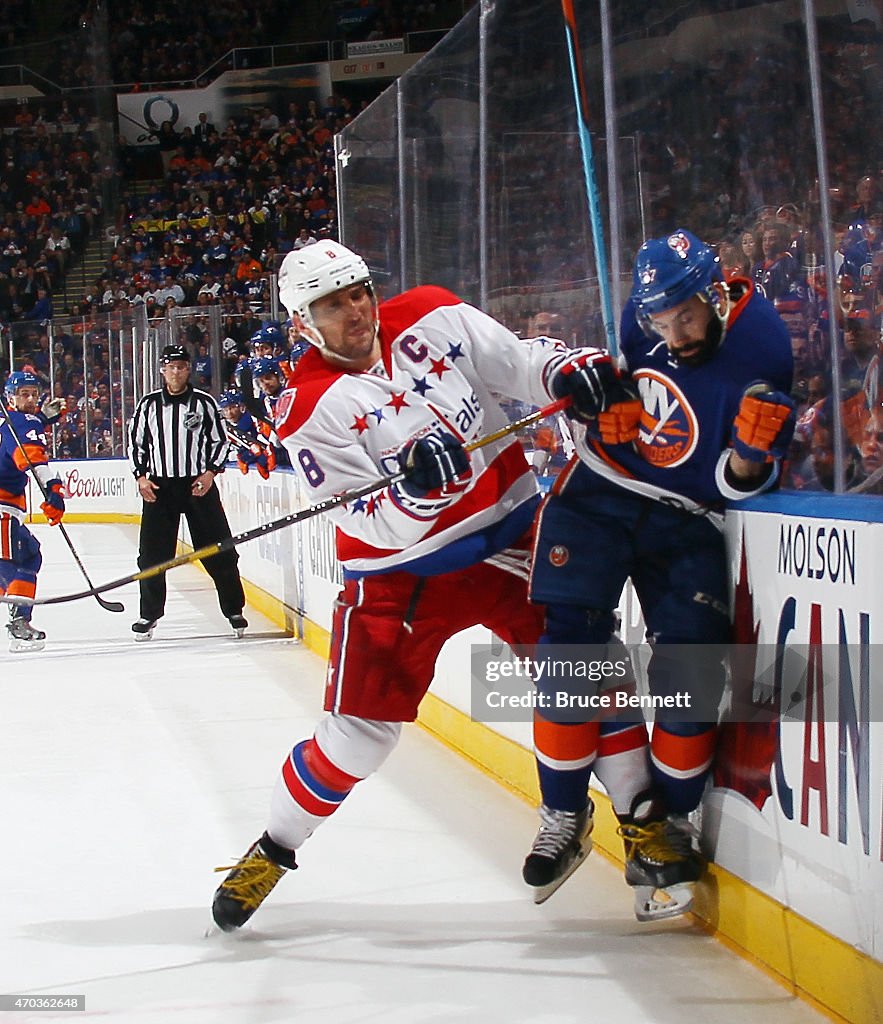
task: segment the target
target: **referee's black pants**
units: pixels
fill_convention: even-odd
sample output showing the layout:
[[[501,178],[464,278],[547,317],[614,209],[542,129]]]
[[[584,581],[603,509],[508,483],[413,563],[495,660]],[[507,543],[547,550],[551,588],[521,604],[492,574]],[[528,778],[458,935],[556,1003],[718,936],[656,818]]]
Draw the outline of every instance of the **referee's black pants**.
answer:
[[[178,478],[151,478],[158,486],[155,503],[143,502],[137,566],[144,569],[174,558],[181,515],[185,516],[195,549],[230,537],[231,533],[217,486],[213,483],[206,494],[197,498],[190,493],[194,477]],[[239,554],[233,549],[207,558],[201,562],[214,583],[222,613],[227,618],[241,613],[246,602],[237,566]],[[153,621],[163,616],[166,598],[166,573],[140,580],[140,617]]]

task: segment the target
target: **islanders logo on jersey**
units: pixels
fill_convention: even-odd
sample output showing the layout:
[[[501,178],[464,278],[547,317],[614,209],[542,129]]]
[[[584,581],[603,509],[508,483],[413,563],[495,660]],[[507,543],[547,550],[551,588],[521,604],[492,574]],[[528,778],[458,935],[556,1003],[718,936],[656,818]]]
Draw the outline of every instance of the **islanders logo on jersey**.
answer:
[[[683,393],[669,377],[659,371],[650,369],[639,369],[634,375],[643,407],[640,421],[637,448],[643,459],[650,464],[662,468],[671,468],[681,465],[694,453],[698,440],[698,423],[695,413]]]

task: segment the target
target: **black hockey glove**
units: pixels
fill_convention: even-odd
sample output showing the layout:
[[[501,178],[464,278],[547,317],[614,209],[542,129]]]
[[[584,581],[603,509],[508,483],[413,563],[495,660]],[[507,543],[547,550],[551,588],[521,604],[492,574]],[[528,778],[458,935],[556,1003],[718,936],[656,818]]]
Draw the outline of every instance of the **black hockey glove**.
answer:
[[[472,474],[470,458],[462,443],[449,432],[441,432],[407,442],[397,454],[399,466],[407,474],[398,486],[411,497],[432,499],[453,497],[464,491],[469,485]]]
[[[564,361],[554,374],[550,383],[551,392],[557,399],[569,397],[572,404],[564,411],[569,418],[587,422],[606,410],[612,403],[625,397],[620,384],[620,373],[609,353],[603,350],[583,349],[575,352]]]

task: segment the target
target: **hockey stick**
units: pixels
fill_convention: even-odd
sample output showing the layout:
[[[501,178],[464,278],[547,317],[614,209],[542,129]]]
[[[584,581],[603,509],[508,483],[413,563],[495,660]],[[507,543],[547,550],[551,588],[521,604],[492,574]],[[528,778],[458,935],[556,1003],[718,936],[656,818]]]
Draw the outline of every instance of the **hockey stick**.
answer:
[[[573,0],[561,0],[564,21],[580,145],[598,281],[602,317],[609,350],[613,355],[617,355],[617,344],[601,211],[601,203],[589,126],[588,99],[583,76],[575,13]]]
[[[59,522],[57,526],[67,545],[77,565],[90,589],[86,594],[91,594],[104,609],[111,612],[122,612],[126,609],[122,603],[114,601],[108,601],[100,597],[83,564],[63,523]],[[18,435],[10,417],[10,411],[4,396],[0,396],[0,407],[5,417],[5,422],[15,443],[26,461],[30,472],[37,484],[45,502],[49,496],[45,486],[37,474],[36,467],[30,458]],[[16,600],[6,599],[8,603],[32,603]]]
[[[173,568],[212,556],[232,549],[244,543],[291,525],[295,525],[335,508],[397,483],[408,474],[402,471],[379,478],[358,488],[347,491],[304,509],[147,568],[97,587],[90,585],[90,589],[71,594],[16,603],[39,605],[62,604],[93,596],[145,579],[159,575]],[[536,421],[557,413],[569,406],[571,399],[566,396],[464,446],[468,452],[474,451],[514,433]],[[0,598],[0,602],[10,603],[9,598]]]
[[[270,441],[266,438],[259,434],[253,436],[235,426],[227,421],[224,421],[224,428],[230,442],[239,447],[245,447],[253,450],[254,444],[264,449],[272,447]]]

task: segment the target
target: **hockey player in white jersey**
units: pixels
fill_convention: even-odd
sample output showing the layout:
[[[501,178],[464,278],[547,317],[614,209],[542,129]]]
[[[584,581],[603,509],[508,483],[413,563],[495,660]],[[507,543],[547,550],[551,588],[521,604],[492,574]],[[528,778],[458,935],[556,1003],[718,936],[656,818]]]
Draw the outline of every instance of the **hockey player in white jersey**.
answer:
[[[247,920],[287,870],[297,867],[295,853],[320,823],[333,813],[356,784],[377,770],[395,746],[403,723],[413,720],[432,678],[437,654],[450,635],[481,623],[512,645],[534,644],[542,629],[542,609],[528,602],[526,583],[528,551],[538,497],[536,481],[518,441],[506,436],[469,453],[464,446],[509,423],[494,393],[542,407],[553,398],[552,383],[576,354],[550,338],[522,340],[492,318],[441,287],[420,286],[379,305],[363,258],[336,242],[324,242],[287,254],[279,274],[280,296],[297,330],[314,346],[301,359],[276,409],[276,428],[313,503],[370,483],[383,475],[406,469],[406,479],[331,511],[337,530],[337,552],[346,580],[335,606],[325,700],[326,714],[311,737],[298,743],[284,762],[272,797],[268,828],[234,867],[215,894],[212,913],[220,928],[233,931]]]

